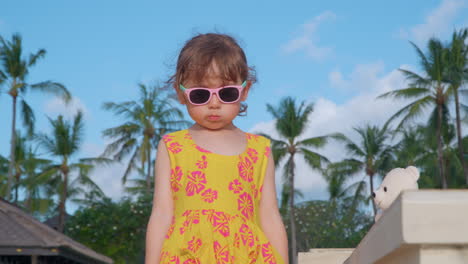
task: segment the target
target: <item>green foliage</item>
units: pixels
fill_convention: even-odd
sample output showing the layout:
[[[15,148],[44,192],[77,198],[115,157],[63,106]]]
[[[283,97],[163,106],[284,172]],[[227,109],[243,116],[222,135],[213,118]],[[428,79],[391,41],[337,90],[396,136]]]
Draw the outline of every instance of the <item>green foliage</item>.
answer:
[[[136,201],[133,201],[129,198],[124,198],[118,202],[114,202],[107,198],[94,202],[90,201],[87,207],[83,207],[76,211],[74,215],[68,220],[65,230],[65,234],[96,251],[112,258],[116,264],[123,263],[138,263],[144,255],[146,226],[151,212],[151,197],[147,196],[143,196]]]
[[[368,215],[360,211],[351,209],[350,205],[325,201],[308,201],[300,203],[296,206],[295,215],[295,221],[297,228],[297,250],[300,252],[308,251],[312,248],[354,248],[359,243],[373,223],[373,219]],[[285,226],[289,234],[290,229],[288,225]],[[285,220],[285,223],[290,222]]]
[[[8,166],[9,162],[8,159],[0,155],[0,197],[5,197],[7,189],[7,184],[8,180],[7,176],[8,170]]]

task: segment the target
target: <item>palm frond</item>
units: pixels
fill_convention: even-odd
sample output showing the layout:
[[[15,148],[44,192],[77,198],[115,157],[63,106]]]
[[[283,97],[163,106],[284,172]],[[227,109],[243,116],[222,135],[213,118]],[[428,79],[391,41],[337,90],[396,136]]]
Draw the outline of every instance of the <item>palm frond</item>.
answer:
[[[386,126],[394,120],[400,117],[405,114],[406,114],[402,119],[396,129],[401,129],[407,122],[412,120],[420,116],[427,107],[434,104],[435,102],[434,98],[430,96],[425,97],[417,100],[407,105],[398,111],[393,115],[392,115],[386,123]]]
[[[46,53],[47,52],[43,49],[40,49],[39,51],[34,54],[31,54],[28,61],[28,66],[34,66],[36,64],[37,60],[44,57]]]
[[[322,170],[324,165],[330,162],[329,161],[325,156],[324,156],[318,153],[311,151],[306,148],[302,147],[298,149],[303,155],[304,158],[306,162],[310,167],[318,170]]]
[[[22,115],[21,115],[24,126],[26,127],[29,135],[33,135],[34,131],[35,116],[33,110],[25,100],[21,100],[21,109]]]
[[[65,103],[69,103],[71,100],[71,95],[67,88],[62,84],[57,82],[48,81],[44,81],[39,83],[31,85],[31,89],[37,90],[55,95],[60,97]]]

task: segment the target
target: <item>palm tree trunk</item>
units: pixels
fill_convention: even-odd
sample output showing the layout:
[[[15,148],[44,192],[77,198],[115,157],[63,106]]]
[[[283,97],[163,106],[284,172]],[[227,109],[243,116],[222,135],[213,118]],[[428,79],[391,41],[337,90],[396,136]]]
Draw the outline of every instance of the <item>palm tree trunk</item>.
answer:
[[[297,264],[297,258],[296,253],[297,255],[296,242],[296,234],[295,219],[294,198],[294,166],[295,168],[294,159],[294,153],[292,153],[290,157],[290,163],[289,161],[290,166],[289,170],[290,176],[289,174],[290,180],[290,198],[289,196],[290,215],[289,220],[290,218],[291,246],[291,252],[292,252],[291,256],[292,264]]]
[[[63,175],[64,176],[62,194],[60,199],[59,212],[59,216],[58,231],[62,233],[63,233],[65,224],[65,220],[66,208],[65,206],[67,194],[68,178],[68,172],[64,172]]]
[[[468,169],[467,164],[464,157],[463,143],[462,138],[461,123],[460,118],[459,99],[458,92],[458,88],[454,90],[455,99],[456,115],[457,136],[458,141],[458,145],[459,157],[463,167],[463,171],[465,178],[466,184],[468,187]]]
[[[370,185],[370,195],[371,193],[371,196],[374,191],[374,183],[373,178],[374,174],[372,173],[370,173],[369,175],[368,173]],[[376,206],[374,202],[372,202],[373,209],[374,215],[374,220],[376,215],[377,214],[377,210]]]
[[[15,165],[15,161],[16,139],[16,110],[17,98],[17,94],[14,94],[15,91],[11,91],[10,94],[12,95],[13,99],[13,110],[12,112],[13,116],[12,120],[11,137],[10,159],[8,174],[8,179],[6,196],[6,200],[10,200],[11,196],[11,190],[13,182],[14,171]],[[13,81],[13,85],[17,85],[15,81]]]
[[[146,189],[148,194],[152,193],[151,192],[151,152],[150,148],[148,148],[147,163],[147,169],[146,186],[147,187]]]
[[[20,173],[16,172],[15,179],[16,179],[15,190],[15,196],[14,203],[16,204],[18,201],[18,193],[19,185]]]
[[[442,136],[441,132],[442,128],[442,107],[439,103],[437,106],[438,115],[437,124],[437,132],[438,150],[437,148],[439,166],[439,170],[442,186],[443,189],[447,189],[448,186],[446,177],[444,173],[443,153],[442,144]]]

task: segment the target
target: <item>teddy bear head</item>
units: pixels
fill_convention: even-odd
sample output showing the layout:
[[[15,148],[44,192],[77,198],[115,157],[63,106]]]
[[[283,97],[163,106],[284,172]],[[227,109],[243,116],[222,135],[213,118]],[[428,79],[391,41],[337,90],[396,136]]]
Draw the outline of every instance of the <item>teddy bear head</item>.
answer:
[[[401,168],[396,168],[387,173],[378,189],[373,192],[374,201],[377,206],[383,210],[387,209],[403,190],[414,190],[418,189],[417,181],[419,178],[419,172],[417,168],[413,166],[410,166],[405,169]]]

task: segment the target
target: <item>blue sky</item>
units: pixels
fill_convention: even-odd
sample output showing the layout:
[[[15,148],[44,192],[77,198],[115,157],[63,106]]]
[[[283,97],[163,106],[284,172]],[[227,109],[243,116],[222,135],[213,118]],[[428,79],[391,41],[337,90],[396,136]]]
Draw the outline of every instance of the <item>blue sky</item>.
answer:
[[[70,116],[79,108],[85,111],[86,140],[79,156],[99,155],[106,143],[101,137],[102,130],[119,124],[123,121],[102,110],[102,103],[108,101],[120,102],[138,97],[137,83],[164,82],[173,71],[176,57],[184,42],[196,33],[214,31],[230,34],[237,38],[245,50],[249,63],[256,68],[259,81],[254,87],[247,102],[249,106],[248,116],[239,118],[234,122],[245,131],[262,131],[274,134],[272,118],[266,111],[266,103],[276,105],[281,97],[289,95],[314,104],[315,108],[309,127],[304,136],[315,136],[332,132],[351,133],[352,127],[368,123],[379,123],[397,110],[398,103],[374,100],[376,96],[388,90],[403,88],[406,83],[397,70],[401,67],[418,70],[416,55],[408,41],[412,41],[424,48],[425,41],[432,36],[447,40],[453,30],[468,26],[468,4],[467,0],[369,1],[297,1],[160,1],[6,1],[0,10],[0,34],[8,40],[15,31],[22,35],[26,54],[41,48],[47,49],[47,56],[30,71],[30,83],[46,80],[60,81],[70,90],[75,98],[71,107],[65,108],[55,98],[29,93],[26,98],[36,111],[38,131],[49,131],[46,116],[55,117],[61,113]],[[308,198],[321,199],[326,198],[324,181],[318,174],[305,169],[305,165],[299,161],[298,184]],[[0,154],[8,156],[11,118],[11,100],[3,87],[0,97]],[[94,177],[108,195],[119,198],[121,166],[111,169],[97,171]],[[323,151],[333,160],[345,156],[339,145],[331,145]]]

